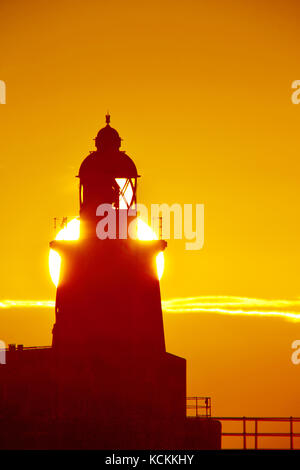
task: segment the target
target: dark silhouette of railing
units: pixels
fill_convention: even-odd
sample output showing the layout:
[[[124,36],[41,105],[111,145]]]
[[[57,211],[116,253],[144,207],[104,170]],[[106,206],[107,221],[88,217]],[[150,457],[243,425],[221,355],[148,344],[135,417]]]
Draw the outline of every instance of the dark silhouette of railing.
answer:
[[[267,437],[270,438],[285,438],[289,440],[289,448],[294,450],[295,446],[294,438],[300,438],[300,432],[296,432],[294,428],[294,423],[300,423],[300,417],[211,417],[211,397],[199,397],[195,396],[186,398],[186,406],[187,416],[193,418],[211,418],[222,422],[222,437],[238,437],[242,439],[242,448],[245,449],[249,448],[247,445],[247,438],[254,438],[254,448],[252,445],[250,448],[259,449],[263,449],[263,447],[259,447],[259,438]],[[268,423],[289,423],[289,430],[286,432],[270,432],[259,430],[259,423],[263,422]],[[223,431],[223,422],[225,425],[225,422],[238,423],[242,424],[240,432],[234,431]],[[253,423],[255,428],[250,431],[247,427],[247,423]]]
[[[222,432],[222,437],[241,437],[243,444],[243,449],[247,449],[247,437],[254,437],[254,449],[259,449],[258,441],[259,437],[280,437],[289,438],[289,448],[294,449],[294,437],[300,437],[300,432],[294,432],[294,423],[300,423],[300,418],[296,417],[215,417],[213,418],[222,422],[239,422],[242,424],[242,428],[241,432]],[[260,432],[258,429],[258,424],[259,422],[289,423],[289,432]],[[254,423],[254,431],[249,432],[247,429],[246,423]]]
[[[8,348],[4,348],[4,350],[9,352],[16,351],[22,351],[33,350],[37,350],[52,349],[52,346],[49,345],[45,346],[24,346],[21,344],[15,345],[17,344],[8,344]]]
[[[187,415],[191,417],[201,417],[210,418],[211,416],[211,397],[200,397],[194,396],[196,397],[186,397],[186,405]],[[189,410],[193,411],[192,412],[191,414]]]

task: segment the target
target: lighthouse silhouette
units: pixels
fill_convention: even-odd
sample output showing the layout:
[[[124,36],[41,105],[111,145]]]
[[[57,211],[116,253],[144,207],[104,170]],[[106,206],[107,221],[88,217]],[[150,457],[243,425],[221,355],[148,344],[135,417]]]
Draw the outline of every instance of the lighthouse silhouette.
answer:
[[[100,130],[95,140],[97,149],[84,159],[79,170],[80,230],[80,239],[72,243],[68,241],[53,241],[50,246],[61,255],[61,272],[56,301],[56,322],[53,333],[53,346],[65,353],[73,346],[82,355],[91,350],[96,355],[108,354],[119,361],[123,359],[125,367],[125,356],[132,361],[141,360],[142,356],[160,358],[165,357],[165,347],[159,283],[154,262],[158,253],[166,248],[166,242],[161,240],[143,241],[129,237],[128,227],[136,222],[136,201],[138,173],[134,163],[125,153],[119,150],[121,140],[116,130],[109,125],[110,116],[106,115],[107,126]],[[180,361],[182,371],[184,374],[184,361]]]
[[[110,126],[110,116],[106,114],[106,127],[100,130],[95,140],[96,150],[84,158],[79,171],[80,237],[75,241],[53,240],[50,245],[61,257],[60,279],[57,287],[52,348],[35,348],[11,347],[7,353],[7,365],[0,365],[0,382],[6,390],[0,402],[0,412],[6,408],[6,434],[2,436],[2,448],[8,448],[159,449],[220,448],[220,423],[210,418],[193,420],[186,417],[186,360],[166,352],[159,280],[155,263],[156,255],[165,249],[168,244],[163,240],[142,241],[131,235],[137,225],[137,187],[139,175],[133,160],[120,149],[121,139],[117,131]],[[23,390],[21,396],[15,393],[18,388]]]

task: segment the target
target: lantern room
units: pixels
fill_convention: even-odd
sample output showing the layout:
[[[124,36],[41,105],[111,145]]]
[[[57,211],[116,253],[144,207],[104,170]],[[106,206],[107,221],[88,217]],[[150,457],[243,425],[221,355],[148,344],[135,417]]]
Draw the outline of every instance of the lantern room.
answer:
[[[117,131],[110,126],[110,115],[106,114],[106,126],[99,131],[95,139],[96,151],[91,152],[89,156],[85,158],[80,168],[78,176],[80,180],[79,189],[80,216],[86,228],[85,232],[90,234],[96,220],[96,212],[99,205],[104,204],[109,204],[117,211],[127,211],[131,208],[131,216],[136,208],[136,203],[137,181],[138,176],[136,167],[133,161],[124,151],[120,151],[121,139]]]

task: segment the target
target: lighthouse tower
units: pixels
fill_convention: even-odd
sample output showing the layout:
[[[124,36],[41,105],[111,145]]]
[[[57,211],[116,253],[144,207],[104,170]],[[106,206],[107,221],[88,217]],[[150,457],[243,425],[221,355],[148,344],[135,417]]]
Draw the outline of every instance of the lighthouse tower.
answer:
[[[60,277],[57,289],[52,347],[27,347],[11,345],[6,352],[6,364],[0,364],[0,412],[1,418],[0,449],[166,449],[170,450],[197,449],[216,449],[221,447],[221,423],[213,418],[186,417],[186,360],[166,352],[159,282],[155,262],[157,254],[167,248],[164,240],[140,241],[135,236],[137,216],[137,169],[130,157],[120,150],[121,140],[117,131],[110,126],[110,118],[107,114],[105,127],[100,130],[95,140],[96,150],[85,158],[79,170],[80,236],[76,241],[52,241],[49,245],[61,255]]]
[[[185,420],[186,377],[185,360],[166,352],[165,345],[159,281],[155,263],[156,255],[165,249],[167,243],[162,240],[144,241],[128,236],[130,229],[135,232],[138,174],[135,164],[127,154],[120,150],[121,140],[117,131],[110,126],[110,116],[106,115],[106,127],[100,130],[95,140],[96,150],[85,158],[79,170],[80,238],[76,241],[54,241],[49,245],[61,255],[61,270],[56,299],[56,320],[53,330],[53,348],[61,374],[61,383],[58,399],[61,415],[80,416],[80,422],[90,433],[88,444],[104,448],[182,448],[182,432]],[[98,440],[102,441],[94,444],[91,436],[97,434]]]

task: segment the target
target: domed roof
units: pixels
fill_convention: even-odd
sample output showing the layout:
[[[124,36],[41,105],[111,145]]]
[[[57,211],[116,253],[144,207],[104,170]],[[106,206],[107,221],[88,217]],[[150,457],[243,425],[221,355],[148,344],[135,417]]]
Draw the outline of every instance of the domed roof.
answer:
[[[79,170],[79,175],[78,175],[81,180],[87,180],[91,177],[96,178],[103,174],[109,175],[115,178],[134,178],[138,176],[137,170],[135,165],[131,158],[123,152],[119,151],[109,155],[109,158],[104,158],[100,152],[96,151],[87,156],[82,163]]]
[[[106,150],[110,149],[113,150],[117,150],[120,148],[121,144],[121,139],[118,133],[115,129],[110,126],[110,116],[108,113],[106,116],[106,126],[99,131],[95,140],[95,142],[97,150]]]
[[[115,178],[134,178],[138,176],[136,167],[133,161],[124,151],[120,151],[121,139],[117,131],[109,126],[110,116],[106,115],[107,126],[100,130],[96,138],[96,144],[97,150],[89,154],[82,163],[78,175],[82,181],[87,181],[94,178],[100,178],[105,175]]]

